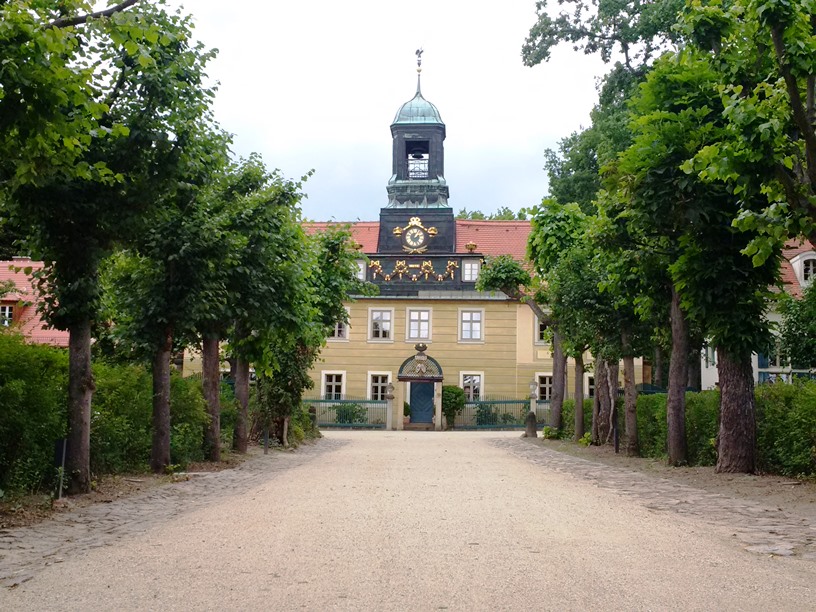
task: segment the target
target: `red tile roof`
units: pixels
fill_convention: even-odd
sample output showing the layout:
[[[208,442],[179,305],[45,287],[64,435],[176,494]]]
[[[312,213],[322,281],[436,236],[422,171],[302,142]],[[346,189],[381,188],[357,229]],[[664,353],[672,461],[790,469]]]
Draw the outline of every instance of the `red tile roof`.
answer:
[[[0,301],[4,304],[13,306],[15,311],[14,316],[14,324],[28,341],[39,344],[47,344],[63,347],[68,347],[69,332],[54,329],[46,326],[37,311],[37,305],[38,297],[29,275],[25,273],[25,269],[30,268],[32,272],[39,270],[43,267],[43,263],[24,258],[16,258],[12,261],[0,261],[0,282],[12,280],[17,290],[3,296]]]
[[[785,291],[797,298],[801,298],[803,293],[803,288],[796,274],[790,261],[800,254],[814,251],[813,246],[806,240],[792,240],[787,242],[783,250],[783,258],[781,266],[781,277]]]
[[[307,234],[313,234],[325,230],[330,227],[342,227],[346,225],[350,226],[354,240],[362,246],[361,250],[365,253],[376,253],[377,249],[379,232],[379,222],[307,222],[302,225]]]
[[[530,232],[530,221],[477,221],[456,219],[456,253],[468,253],[466,245],[471,242],[476,244],[475,252],[486,255],[494,255],[508,254],[520,261],[525,260],[527,240]],[[378,248],[379,222],[349,222],[353,238],[361,245],[364,253],[376,253]],[[309,222],[304,224],[304,228],[309,234],[321,231],[328,227],[346,225],[342,223]]]
[[[527,241],[531,230],[530,221],[501,221],[489,220],[477,221],[456,219],[456,252],[461,253],[467,252],[466,244],[473,242],[476,246],[475,251],[487,255],[510,255],[515,259],[521,261],[526,260],[527,246]]]

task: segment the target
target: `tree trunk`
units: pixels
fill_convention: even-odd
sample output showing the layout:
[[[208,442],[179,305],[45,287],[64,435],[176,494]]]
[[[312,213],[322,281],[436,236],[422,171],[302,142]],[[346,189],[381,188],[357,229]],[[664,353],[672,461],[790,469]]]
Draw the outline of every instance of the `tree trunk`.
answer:
[[[597,414],[597,444],[605,444],[608,440],[610,432],[610,408],[608,378],[608,365],[605,360],[596,361],[596,395],[598,407]]]
[[[662,348],[657,344],[654,349],[654,362],[653,369],[652,384],[661,388],[663,387],[663,353]]]
[[[637,392],[635,384],[635,371],[634,356],[629,355],[623,357],[624,371],[625,422],[627,440],[626,451],[628,456],[639,456],[639,446],[637,424]]]
[[[563,402],[565,395],[566,373],[566,364],[567,358],[564,352],[560,334],[557,330],[554,330],[553,337],[553,388],[551,402],[551,427],[559,432],[562,428],[562,416]]]
[[[235,396],[238,403],[238,410],[235,428],[234,445],[234,449],[239,453],[246,453],[248,446],[248,411],[249,389],[249,373],[250,363],[241,358],[236,358],[234,369],[235,391]]]
[[[219,340],[217,336],[213,337],[205,335],[203,339],[202,352],[202,362],[203,390],[208,412],[210,418],[205,431],[205,458],[210,461],[220,461],[220,365]]]
[[[753,373],[750,354],[741,355],[733,354],[721,347],[717,347],[717,364],[720,388],[720,422],[717,445],[718,451],[716,472],[731,472],[752,473],[756,471],[756,423]]]
[[[584,420],[583,405],[584,393],[583,382],[585,368],[584,370],[583,354],[577,354],[575,357],[575,373],[574,394],[575,398],[574,419],[575,441],[580,440],[584,434]]]
[[[676,289],[672,286],[671,319],[672,347],[670,360],[668,394],[667,401],[667,431],[668,461],[670,465],[679,466],[687,463],[687,452],[685,430],[685,387],[688,380],[688,351],[689,335],[688,324],[680,306],[680,297]]]
[[[153,404],[152,424],[153,430],[150,466],[154,473],[163,473],[171,463],[170,442],[170,364],[173,334],[172,329],[168,327],[165,332],[162,346],[155,352],[152,364]]]
[[[617,412],[616,408],[618,393],[618,387],[619,365],[617,362],[607,362],[607,380],[609,400],[609,432],[607,442],[611,440],[617,425]],[[617,445],[616,450],[617,453]]]
[[[68,426],[68,431],[65,475],[68,480],[67,494],[89,493],[91,489],[90,466],[90,423],[92,395],[95,388],[91,364],[91,322],[87,320],[69,328]]]
[[[281,430],[282,428],[281,437],[282,444],[284,448],[289,448],[288,433],[289,421],[289,417],[285,417],[282,419],[282,423]]]

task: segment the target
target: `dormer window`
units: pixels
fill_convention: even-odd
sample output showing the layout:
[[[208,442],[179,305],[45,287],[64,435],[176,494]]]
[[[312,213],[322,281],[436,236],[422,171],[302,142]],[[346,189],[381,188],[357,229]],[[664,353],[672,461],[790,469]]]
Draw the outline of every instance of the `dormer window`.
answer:
[[[809,284],[813,279],[816,274],[816,258],[812,258],[802,261],[802,279],[804,284]]]
[[[2,305],[0,308],[0,326],[8,327],[12,324],[13,320],[13,311],[14,309],[12,305]]]
[[[812,251],[808,251],[797,255],[790,260],[790,264],[796,276],[797,280],[801,286],[807,286],[816,279],[816,252]]]

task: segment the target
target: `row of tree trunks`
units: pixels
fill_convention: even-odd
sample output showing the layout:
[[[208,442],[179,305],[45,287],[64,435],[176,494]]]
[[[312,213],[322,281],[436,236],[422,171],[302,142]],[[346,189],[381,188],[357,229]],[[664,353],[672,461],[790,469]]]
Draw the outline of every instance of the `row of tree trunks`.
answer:
[[[751,473],[755,471],[757,462],[756,447],[756,422],[753,371],[750,354],[741,355],[732,353],[722,347],[717,347],[717,363],[720,391],[720,423],[717,441],[718,458],[716,468],[716,472],[730,472]]]
[[[585,368],[583,360],[583,355],[579,354],[574,358],[575,365],[574,367],[575,371],[574,394],[575,399],[574,418],[574,436],[576,442],[584,436],[584,415],[583,411],[584,389],[584,376]]]
[[[238,403],[238,411],[233,442],[234,449],[239,453],[246,453],[248,448],[248,412],[249,390],[249,376],[250,366],[249,362],[241,358],[236,358],[234,369],[235,391],[235,396]]]
[[[628,456],[639,456],[639,447],[637,423],[637,392],[635,384],[635,369],[634,356],[628,355],[623,357],[624,375],[624,394],[625,416],[626,444],[626,452]]]
[[[553,338],[553,383],[551,403],[551,427],[558,431],[562,430],[562,413],[565,394],[567,357],[564,351],[560,333],[554,329]]]
[[[670,317],[672,344],[669,373],[669,382],[667,402],[667,433],[668,461],[670,465],[677,466],[687,464],[687,458],[685,428],[685,389],[688,378],[689,331],[688,323],[680,305],[680,296],[676,289],[672,286],[671,311]]]
[[[606,442],[611,441],[615,431],[617,414],[616,407],[619,373],[619,364],[616,360],[615,362],[606,362],[606,371],[607,375],[606,380],[608,391],[608,432]]]
[[[168,327],[165,331],[162,346],[155,352],[152,364],[153,404],[152,425],[153,429],[151,457],[150,463],[152,471],[156,473],[163,473],[171,463],[170,448],[170,365],[173,337],[172,329]]]
[[[66,462],[66,477],[68,481],[67,492],[71,494],[89,493],[91,489],[90,467],[90,428],[91,406],[94,384],[91,363],[91,323],[89,319],[72,326],[69,331],[68,419],[68,428]]]
[[[598,445],[604,444],[608,440],[610,432],[610,422],[611,414],[609,397],[608,372],[608,365],[606,361],[600,359],[595,362],[596,397],[593,427],[593,444]]]
[[[218,336],[204,335],[202,346],[202,381],[204,397],[206,402],[209,419],[205,432],[205,458],[210,461],[220,461],[220,364],[219,341]]]

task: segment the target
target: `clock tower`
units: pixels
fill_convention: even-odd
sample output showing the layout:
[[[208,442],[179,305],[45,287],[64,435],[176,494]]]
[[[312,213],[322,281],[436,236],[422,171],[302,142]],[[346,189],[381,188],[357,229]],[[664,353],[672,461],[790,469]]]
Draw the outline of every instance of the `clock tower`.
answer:
[[[455,249],[455,227],[452,209],[448,203],[449,189],[444,176],[444,145],[446,127],[437,108],[423,97],[421,90],[421,48],[417,53],[417,88],[414,97],[400,107],[390,127],[392,136],[392,175],[387,184],[388,203],[380,212],[379,252],[412,254],[437,253],[452,253]]]

